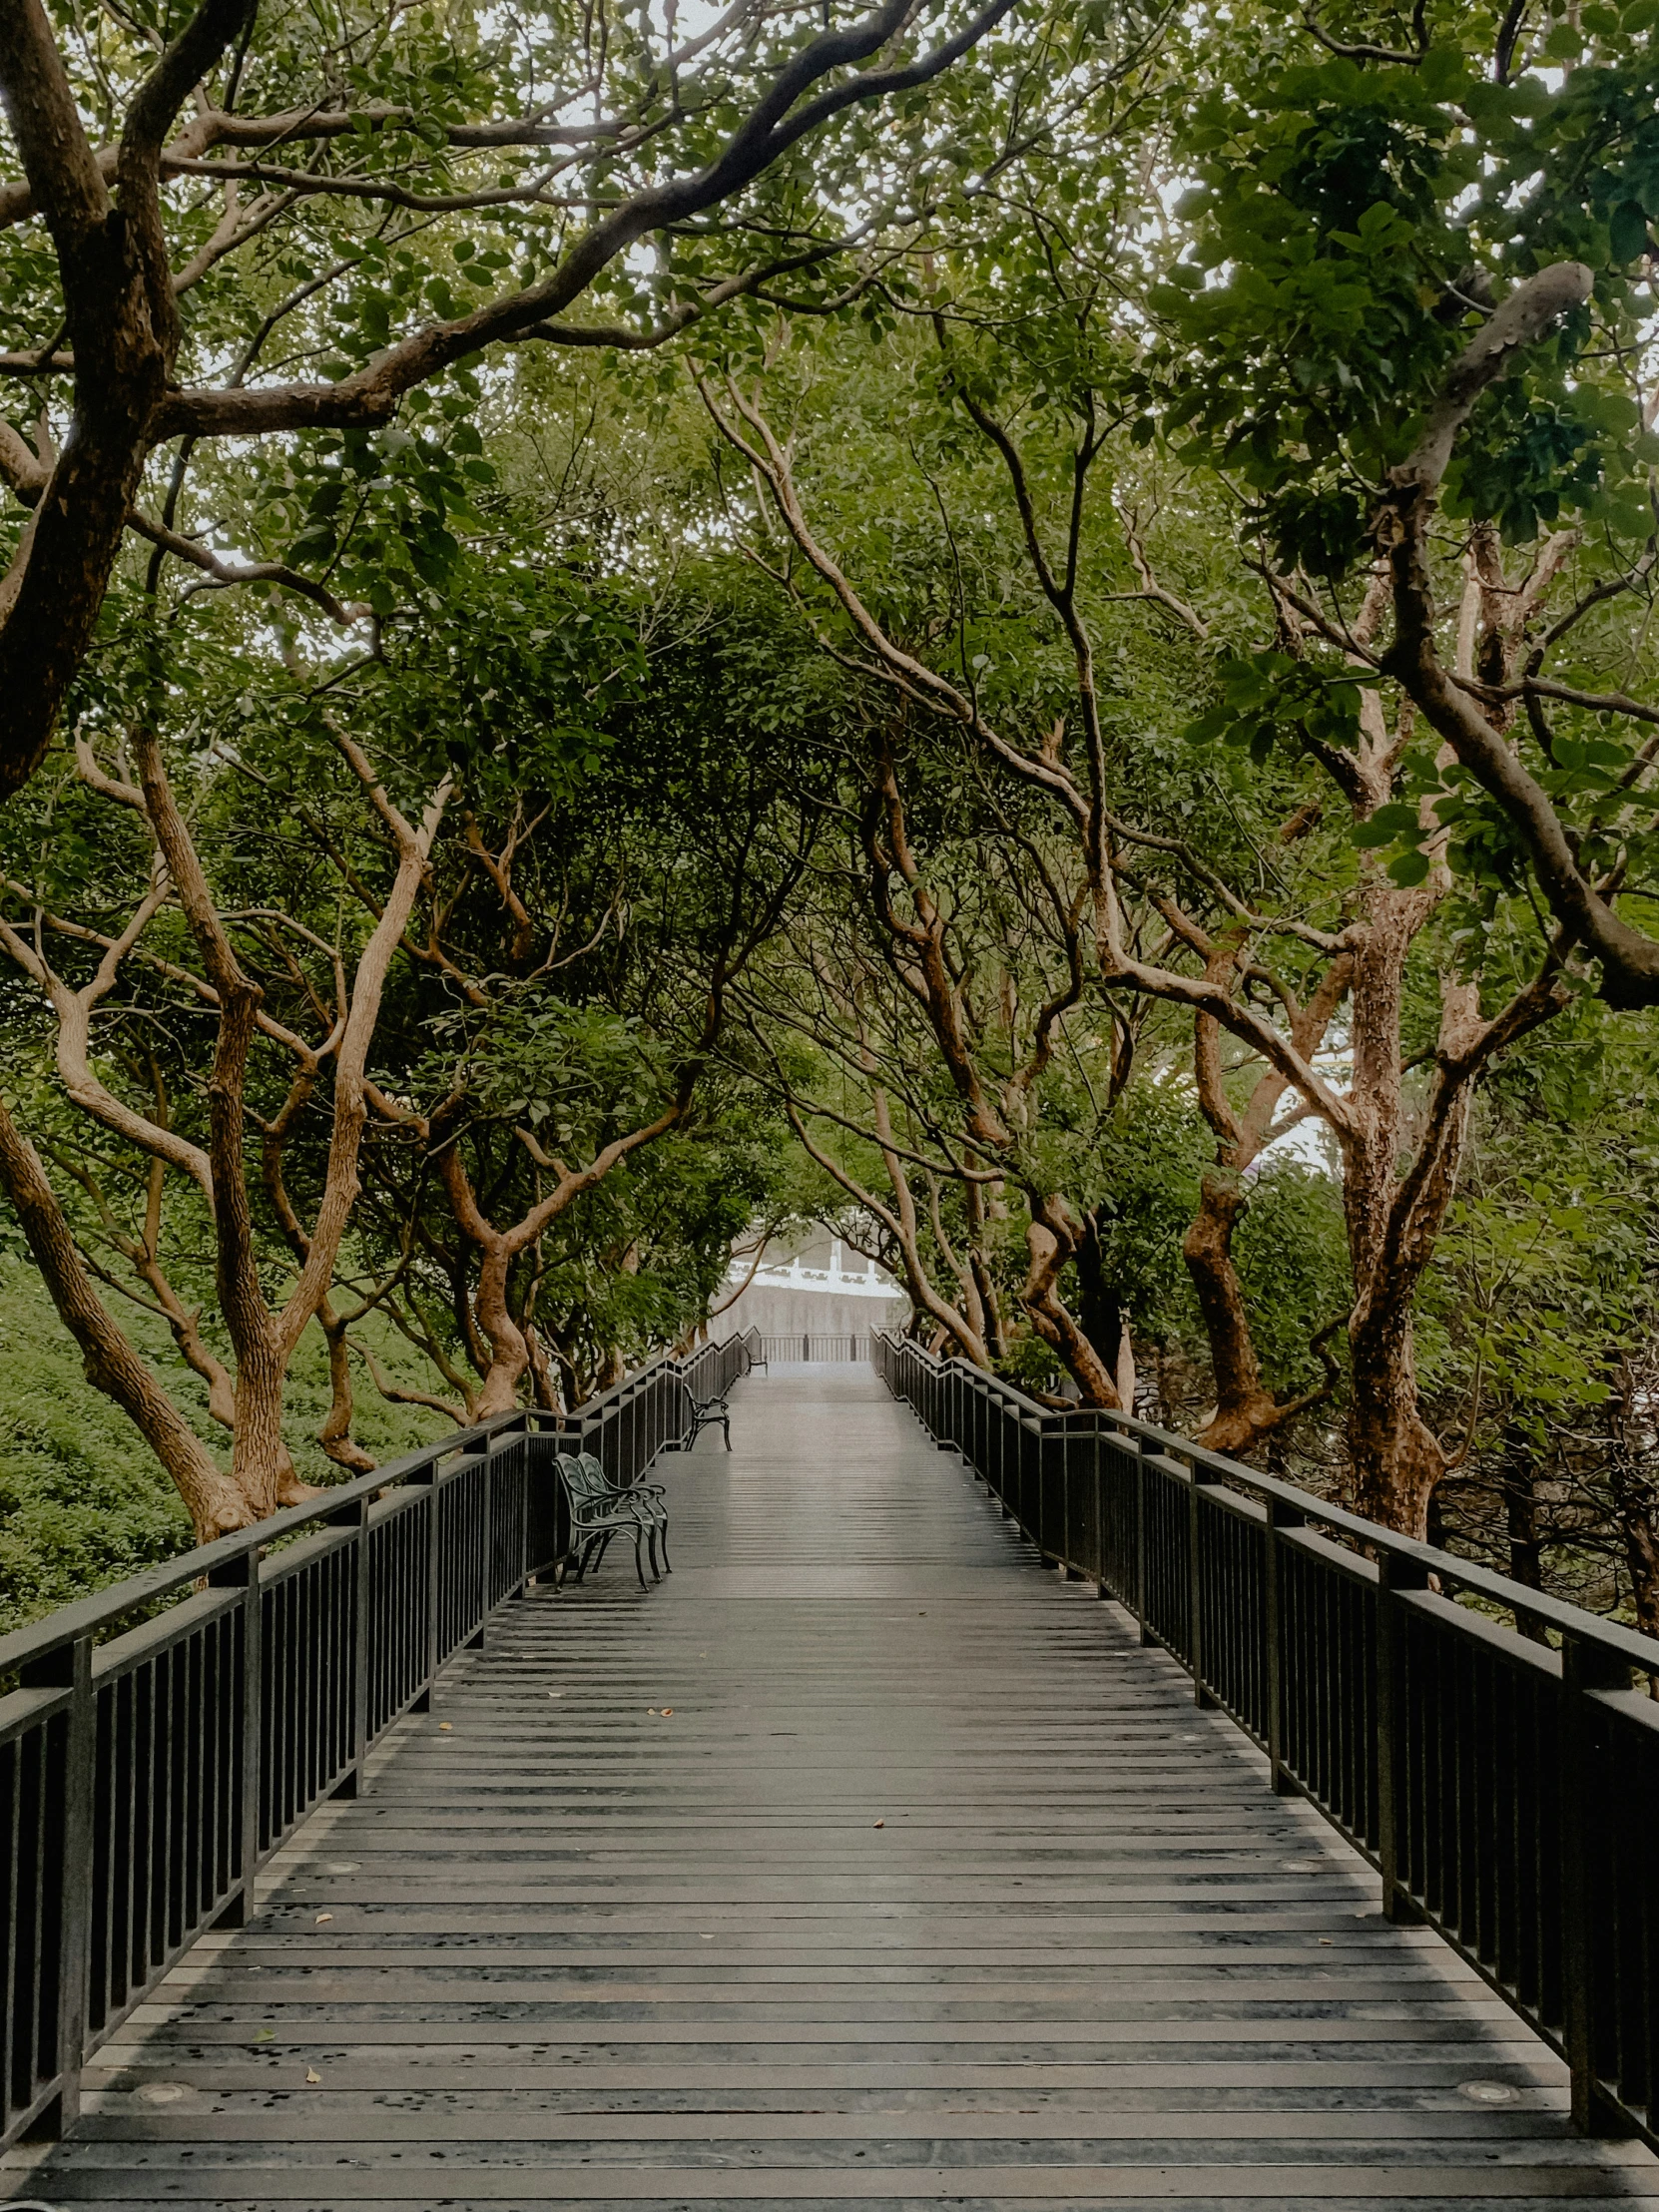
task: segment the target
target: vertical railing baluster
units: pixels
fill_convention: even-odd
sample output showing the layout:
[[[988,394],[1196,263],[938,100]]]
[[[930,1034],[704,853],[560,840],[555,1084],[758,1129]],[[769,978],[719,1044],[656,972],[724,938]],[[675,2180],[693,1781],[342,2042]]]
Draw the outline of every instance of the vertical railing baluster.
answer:
[[[29,2080],[18,2084],[28,2094],[35,2078],[61,2076],[60,2088],[30,2130],[42,2140],[62,2134],[79,2115],[79,2074],[86,2036],[96,1733],[92,1638],[79,1636],[19,1671],[22,1687],[70,1690],[61,1771],[55,1775],[46,1756],[46,1732],[39,1737],[39,1844],[20,1856],[14,1839],[12,1862],[20,1870],[34,1859],[41,1887],[35,1914],[33,1979],[29,2004],[11,2022],[12,2034],[28,2044]],[[20,1785],[24,1752],[20,1738],[17,1753]],[[14,1792],[14,1819],[24,1793]],[[7,1949],[19,1940],[14,1930]]]
[[[477,1590],[477,1629],[465,1640],[470,1648],[482,1648],[485,1642],[486,1626],[491,1611],[493,1555],[493,1488],[489,1439],[484,1438],[475,1459],[476,1471],[475,1481],[479,1493]]]
[[[1265,1583],[1264,1630],[1268,1751],[1271,1789],[1278,1796],[1297,1795],[1298,1787],[1286,1767],[1287,1626],[1283,1598],[1281,1531],[1304,1526],[1306,1517],[1274,1498],[1268,1499],[1265,1535]]]
[[[212,1572],[209,1585],[240,1590],[242,1599],[237,1613],[242,1660],[241,1699],[234,1726],[234,1810],[231,1853],[236,1890],[217,1919],[218,1927],[243,1927],[252,1910],[260,1851],[260,1822],[263,1755],[263,1623],[259,1550],[255,1547]]]
[[[1605,1953],[1601,1926],[1609,1874],[1606,1832],[1610,1780],[1598,1755],[1601,1724],[1589,1694],[1596,1690],[1629,1690],[1630,1666],[1593,1643],[1568,1634],[1563,1640],[1559,1716],[1562,1919],[1563,2044],[1570,2075],[1572,2124],[1584,2134],[1623,2133],[1625,2126],[1601,2089],[1599,2060],[1609,2032],[1603,2009],[1614,1963]]]
[[[1135,1456],[1134,1506],[1135,1582],[1134,1609],[1138,1624],[1140,1644],[1147,1646],[1154,1641],[1148,1619],[1148,1496],[1149,1474],[1146,1461],[1158,1449],[1152,1438],[1142,1438]]]
[[[1108,1433],[1097,1419],[1092,1428],[1090,1462],[1094,1509],[1095,1551],[1094,1564],[1097,1599],[1105,1600],[1109,1594],[1107,1575],[1109,1556],[1108,1507],[1106,1472],[1108,1454],[1105,1444]]]
[[[426,1487],[424,1576],[426,1592],[425,1648],[421,1684],[412,1701],[412,1711],[430,1712],[438,1662],[440,1630],[439,1614],[441,1594],[441,1491],[439,1477],[440,1460],[435,1456],[411,1478]]]
[[[1204,1561],[1204,1523],[1202,1486],[1196,1464],[1189,1468],[1188,1524],[1189,1540],[1189,1619],[1188,1640],[1195,1704],[1202,1708],[1213,1705],[1214,1700],[1206,1678],[1205,1639],[1203,1629]]]
[[[1406,1627],[1398,1592],[1427,1587],[1427,1571],[1414,1560],[1385,1551],[1381,1560],[1377,1600],[1377,1649],[1379,1844],[1383,1916],[1391,1922],[1409,1924],[1421,1918],[1408,1890],[1406,1869],[1407,1823],[1409,1819],[1407,1705],[1405,1677]]]
[[[350,1529],[349,1566],[340,1583],[350,1591],[352,1608],[344,1678],[341,1688],[346,1718],[346,1754],[349,1764],[331,1792],[345,1801],[362,1795],[369,1731],[368,1700],[368,1663],[370,1607],[370,1548],[368,1540],[368,1499],[358,1497],[328,1517],[327,1525]]]

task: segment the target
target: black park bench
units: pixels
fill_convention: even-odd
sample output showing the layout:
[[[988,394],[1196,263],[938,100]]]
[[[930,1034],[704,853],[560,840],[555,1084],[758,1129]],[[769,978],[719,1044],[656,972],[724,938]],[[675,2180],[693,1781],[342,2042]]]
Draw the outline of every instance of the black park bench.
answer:
[[[690,1449],[704,1428],[718,1425],[722,1427],[727,1450],[731,1450],[730,1417],[726,1396],[718,1395],[703,1399],[691,1398],[691,1426],[680,1444],[680,1449]]]
[[[647,1589],[643,1555],[648,1551],[653,1577],[660,1581],[663,1571],[672,1571],[667,1551],[668,1516],[664,1486],[653,1483],[614,1484],[594,1454],[561,1454],[556,1463],[571,1513],[570,1558],[574,1562],[577,1582],[583,1581],[590,1566],[596,1573],[612,1540],[619,1534],[633,1541],[640,1586]],[[660,1544],[662,1565],[657,1564]]]

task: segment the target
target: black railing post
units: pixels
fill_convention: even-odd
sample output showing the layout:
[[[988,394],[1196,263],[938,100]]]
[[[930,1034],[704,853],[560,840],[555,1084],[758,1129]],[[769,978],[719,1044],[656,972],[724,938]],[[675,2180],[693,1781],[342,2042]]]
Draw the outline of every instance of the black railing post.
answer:
[[[1134,1606],[1141,1644],[1146,1647],[1154,1641],[1148,1622],[1148,1483],[1147,1458],[1156,1454],[1157,1447],[1153,1439],[1143,1436],[1135,1456],[1134,1510],[1135,1514],[1135,1585]]]
[[[58,1819],[43,1823],[48,1852],[57,1847],[56,1864],[41,1868],[46,1898],[56,1889],[56,1912],[45,1902],[37,1920],[36,2002],[52,1989],[51,2049],[42,2048],[44,2019],[18,2020],[13,2027],[30,2054],[25,2093],[35,2072],[60,2076],[60,2087],[29,2127],[29,2135],[43,2141],[61,2136],[80,2114],[79,2072],[85,2052],[96,1747],[96,1708],[92,1675],[93,1639],[79,1636],[21,1671],[23,1688],[69,1690],[62,1776],[41,1775],[43,1791],[59,1783]]]
[[[1606,1835],[1608,1776],[1598,1755],[1601,1724],[1590,1694],[1596,1690],[1629,1690],[1630,1666],[1588,1641],[1568,1634],[1563,1638],[1559,1720],[1561,1896],[1562,1904],[1561,1956],[1564,2053],[1570,2072],[1572,2124],[1582,2134],[1618,2134],[1628,2130],[1601,2088],[1601,2061],[1608,2038],[1602,2012],[1613,1961],[1605,1955],[1604,1901],[1609,1874]]]
[[[243,1668],[240,1731],[240,1782],[239,1835],[240,1887],[219,1915],[216,1925],[226,1929],[244,1927],[254,1908],[256,1877],[260,1859],[263,1768],[264,1760],[263,1623],[259,1551],[255,1548],[210,1574],[210,1585],[241,1590],[240,1612]]]
[[[482,1648],[486,1641],[486,1626],[492,1610],[493,1561],[493,1485],[490,1443],[486,1436],[481,1445],[480,1515],[478,1625],[473,1634],[466,1639],[467,1648]]]
[[[440,1614],[441,1596],[441,1518],[439,1460],[435,1458],[412,1479],[422,1482],[428,1491],[424,1514],[426,1529],[425,1572],[426,1592],[426,1644],[423,1685],[413,1698],[411,1710],[428,1713],[432,1708],[441,1632]]]
[[[1045,1413],[1038,1417],[1033,1457],[1035,1464],[1035,1494],[1033,1535],[1043,1566],[1052,1568],[1063,1564],[1063,1542],[1058,1546],[1053,1542],[1051,1503],[1054,1486],[1052,1477],[1054,1460],[1052,1428],[1055,1416]]]
[[[1404,1926],[1421,1919],[1406,1882],[1408,1799],[1408,1728],[1405,1619],[1399,1593],[1427,1587],[1428,1572],[1415,1561],[1384,1550],[1381,1558],[1376,1602],[1379,1856],[1383,1917]]]
[[[351,1529],[351,1584],[354,1615],[351,1627],[351,1674],[348,1692],[350,1740],[348,1767],[331,1792],[332,1797],[350,1800],[362,1795],[368,1736],[369,1551],[367,1526],[368,1500],[360,1497],[328,1517],[328,1525]]]
[[[1195,1704],[1202,1708],[1212,1706],[1215,1702],[1204,1680],[1203,1595],[1204,1588],[1202,1538],[1204,1519],[1202,1508],[1202,1487],[1198,1468],[1196,1464],[1189,1467],[1188,1523],[1189,1527],[1189,1628],[1188,1639]]]
[[[1104,1601],[1109,1595],[1107,1576],[1108,1558],[1108,1505],[1105,1438],[1114,1432],[1097,1417],[1092,1426],[1091,1478],[1094,1498],[1095,1554],[1095,1577],[1097,1598]]]
[[[1272,1498],[1267,1501],[1267,1519],[1264,1538],[1264,1628],[1268,1750],[1271,1789],[1278,1796],[1299,1795],[1299,1787],[1287,1770],[1285,1759],[1287,1670],[1287,1633],[1282,1584],[1283,1546],[1280,1539],[1282,1530],[1304,1526],[1306,1517]]]

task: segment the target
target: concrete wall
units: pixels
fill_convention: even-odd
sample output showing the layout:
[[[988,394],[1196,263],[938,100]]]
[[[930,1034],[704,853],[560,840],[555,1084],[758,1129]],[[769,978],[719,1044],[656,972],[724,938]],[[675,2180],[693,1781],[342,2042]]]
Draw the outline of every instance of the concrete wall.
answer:
[[[714,1323],[712,1332],[717,1338],[754,1327],[764,1336],[808,1335],[817,1336],[851,1335],[865,1336],[882,1327],[903,1327],[909,1312],[905,1297],[877,1298],[769,1286],[757,1282],[749,1287]]]

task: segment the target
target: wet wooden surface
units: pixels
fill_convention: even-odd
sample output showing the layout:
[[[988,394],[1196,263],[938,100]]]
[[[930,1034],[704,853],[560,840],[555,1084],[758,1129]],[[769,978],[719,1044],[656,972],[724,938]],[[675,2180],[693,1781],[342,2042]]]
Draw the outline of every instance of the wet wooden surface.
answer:
[[[395,1730],[365,1800],[327,1807],[271,1868],[256,1922],[201,1945],[98,2055],[78,2130],[33,2170],[14,2152],[7,2192],[68,2204],[273,2206],[816,2205],[1549,2205],[1615,2198],[1659,2207],[1659,2166],[1640,2148],[1572,2138],[1560,2065],[1428,1936],[1382,1923],[1374,1880],[1308,1809],[1270,1796],[1262,1763],[1093,1592],[1046,1573],[955,1458],[937,1451],[864,1370],[819,1368],[755,1378],[735,1393],[731,1455],[714,1435],[660,1467],[671,1488],[675,1575],[647,1598],[618,1558],[590,1589],[530,1594],[445,1681],[437,1710]]]

